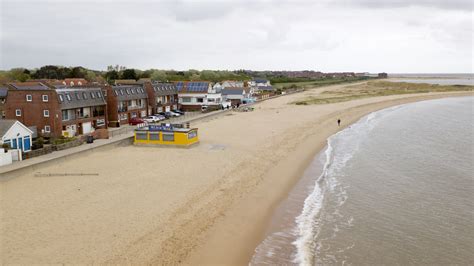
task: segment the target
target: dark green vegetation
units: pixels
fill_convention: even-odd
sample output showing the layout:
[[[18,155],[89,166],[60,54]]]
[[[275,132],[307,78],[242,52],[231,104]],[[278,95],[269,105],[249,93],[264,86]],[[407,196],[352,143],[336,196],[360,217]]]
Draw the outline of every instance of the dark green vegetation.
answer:
[[[474,86],[462,85],[437,85],[422,83],[390,82],[388,81],[369,81],[369,82],[362,84],[347,86],[338,90],[324,91],[318,95],[308,97],[305,99],[294,102],[297,105],[322,104],[335,103],[370,97],[395,95],[420,93],[441,92],[470,91],[474,91]]]
[[[250,80],[251,78],[243,70],[235,71],[221,71],[205,70],[201,71],[195,70],[182,71],[150,69],[144,71],[136,69],[129,69],[119,66],[108,66],[107,71],[100,71],[90,70],[83,67],[68,67],[48,65],[37,69],[33,69],[17,68],[6,71],[0,71],[0,83],[15,81],[26,81],[32,79],[56,79],[61,80],[67,78],[84,78],[89,81],[93,81],[102,82],[106,81],[110,83],[118,79],[137,79],[145,78],[160,81],[170,81],[203,80],[217,82],[225,80]]]

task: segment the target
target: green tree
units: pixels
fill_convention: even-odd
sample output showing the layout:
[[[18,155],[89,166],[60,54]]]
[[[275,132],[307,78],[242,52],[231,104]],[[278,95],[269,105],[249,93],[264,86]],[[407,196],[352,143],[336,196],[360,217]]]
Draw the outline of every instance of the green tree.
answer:
[[[30,79],[30,75],[25,73],[25,69],[21,68],[14,68],[9,71],[7,76],[10,80],[14,80],[18,81],[23,82],[29,79]]]
[[[86,70],[82,67],[76,67],[72,68],[70,76],[72,78],[84,78],[86,74]]]
[[[201,79],[199,74],[193,73],[195,74],[192,74],[189,78],[189,80],[194,81],[199,80]]]
[[[132,79],[137,80],[137,75],[134,69],[126,69],[122,72],[121,77],[123,79]]]
[[[141,73],[140,72],[139,78],[151,78],[151,76],[153,72],[153,70],[149,69],[151,70],[146,70]]]
[[[155,80],[164,82],[168,80],[166,71],[161,70],[153,70],[153,71],[150,76],[152,80]]]
[[[117,71],[115,70],[110,70],[112,71],[108,71],[105,75],[105,79],[106,79],[108,83],[112,83],[115,80],[119,79],[119,75]]]
[[[87,70],[85,75],[85,79],[91,82],[91,81],[95,81],[97,80],[97,76],[96,75],[93,71],[89,70]]]

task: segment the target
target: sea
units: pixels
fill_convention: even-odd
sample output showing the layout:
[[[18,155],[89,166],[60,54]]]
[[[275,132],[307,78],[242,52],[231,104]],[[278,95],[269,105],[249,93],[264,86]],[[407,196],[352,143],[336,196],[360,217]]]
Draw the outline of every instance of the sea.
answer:
[[[390,79],[389,77],[388,81],[395,82],[421,83],[435,84],[442,85],[469,85],[474,86],[474,73],[445,74],[441,74],[437,73],[431,74],[394,74],[389,74]]]
[[[328,139],[326,149],[316,156],[300,180],[275,212],[264,241],[256,249],[250,265],[474,265],[474,97],[456,97],[406,104],[371,113]]]

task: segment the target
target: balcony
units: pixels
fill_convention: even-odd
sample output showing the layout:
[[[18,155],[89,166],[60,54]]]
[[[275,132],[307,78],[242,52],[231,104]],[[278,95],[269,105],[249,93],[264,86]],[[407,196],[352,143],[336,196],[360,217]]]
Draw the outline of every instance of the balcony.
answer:
[[[142,106],[136,105],[134,106],[128,106],[128,110],[135,110],[145,108],[145,106]]]
[[[93,111],[93,115],[92,113],[93,117],[105,116],[103,115],[105,115],[105,111]]]

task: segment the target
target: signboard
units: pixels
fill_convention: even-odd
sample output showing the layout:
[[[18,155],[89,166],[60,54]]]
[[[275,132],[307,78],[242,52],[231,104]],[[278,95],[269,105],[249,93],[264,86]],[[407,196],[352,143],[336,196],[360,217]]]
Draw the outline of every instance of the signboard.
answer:
[[[161,125],[149,125],[148,127],[150,131],[173,131],[173,126],[169,124],[163,124]]]

